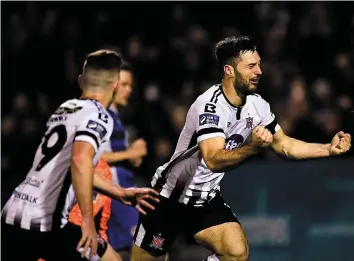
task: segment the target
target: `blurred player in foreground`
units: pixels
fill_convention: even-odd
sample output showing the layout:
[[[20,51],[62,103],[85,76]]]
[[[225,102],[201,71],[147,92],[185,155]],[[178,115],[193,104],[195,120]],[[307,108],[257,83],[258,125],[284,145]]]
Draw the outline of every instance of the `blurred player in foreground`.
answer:
[[[223,40],[216,45],[216,57],[222,78],[222,83],[214,85],[198,97],[191,106],[187,115],[185,125],[180,135],[174,154],[169,162],[158,168],[151,182],[151,186],[161,193],[160,203],[154,211],[139,217],[139,222],[135,235],[131,261],[143,261],[162,260],[163,256],[169,251],[176,237],[182,229],[193,235],[198,243],[213,251],[214,255],[208,257],[206,261],[248,261],[249,251],[246,237],[237,218],[230,208],[224,201],[220,193],[220,183],[226,170],[237,167],[240,163],[269,146],[279,155],[292,159],[306,159],[332,156],[342,154],[349,150],[351,142],[350,135],[339,131],[328,144],[314,144],[308,143],[288,137],[278,124],[269,104],[259,95],[255,93],[259,81],[262,74],[261,67],[261,60],[255,46],[249,37],[231,37]]]
[[[116,184],[124,188],[136,186],[134,182],[134,177],[133,168],[141,166],[142,159],[147,153],[147,147],[146,142],[142,139],[138,139],[129,146],[127,140],[128,140],[125,128],[119,116],[119,109],[128,105],[129,98],[133,90],[133,74],[132,69],[128,63],[122,63],[120,74],[120,85],[114,101],[108,111],[113,119],[114,123],[113,132],[107,147],[107,151],[103,154],[103,158],[110,164],[114,180]],[[114,249],[120,254],[123,260],[129,260],[133,241],[133,237],[138,221],[138,211],[113,199],[111,215],[108,225],[108,234],[109,242]]]
[[[61,257],[65,260],[72,260],[78,257],[88,255],[96,260],[115,260],[105,241],[98,235],[94,224],[92,199],[93,195],[93,186],[98,191],[118,199],[127,204],[132,204],[141,209],[139,204],[152,207],[145,199],[152,199],[156,192],[150,189],[123,189],[97,175],[93,175],[95,166],[103,152],[103,146],[109,139],[113,129],[113,122],[106,109],[111,105],[115,92],[119,85],[119,74],[122,60],[119,54],[113,51],[105,50],[99,50],[87,56],[82,73],[79,77],[79,85],[82,90],[82,97],[78,99],[72,99],[65,102],[51,115],[46,124],[47,129],[35,155],[32,167],[29,171],[26,178],[15,190],[3,209],[2,214],[2,260],[22,260],[31,261],[40,258]],[[68,223],[67,216],[78,201],[82,215],[82,222],[81,227]],[[13,246],[17,246],[21,250],[13,252]]]

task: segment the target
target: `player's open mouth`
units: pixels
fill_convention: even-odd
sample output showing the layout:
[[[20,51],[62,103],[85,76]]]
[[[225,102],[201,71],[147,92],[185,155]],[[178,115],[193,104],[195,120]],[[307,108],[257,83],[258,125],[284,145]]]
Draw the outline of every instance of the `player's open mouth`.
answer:
[[[257,85],[259,81],[259,79],[251,79],[250,82],[252,84]]]

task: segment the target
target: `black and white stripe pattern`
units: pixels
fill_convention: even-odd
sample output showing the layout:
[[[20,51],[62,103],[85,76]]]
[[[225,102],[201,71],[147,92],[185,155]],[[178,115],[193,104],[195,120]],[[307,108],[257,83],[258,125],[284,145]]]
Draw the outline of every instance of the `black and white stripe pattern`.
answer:
[[[259,125],[267,126],[273,133],[277,132],[280,128],[270,110],[269,104],[258,95],[253,95],[247,96],[246,104],[243,104],[242,109],[234,106],[228,101],[222,89],[222,85],[214,85],[197,99],[189,109],[184,127],[180,135],[175,152],[170,161],[164,165],[158,168],[151,182],[151,186],[158,190],[162,196],[185,204],[199,207],[214,197],[220,189],[220,183],[225,173],[214,173],[207,166],[203,159],[197,143],[217,137],[225,139],[225,149],[234,149],[250,142],[249,138],[253,128]],[[213,103],[215,111],[205,109],[209,103]]]
[[[215,90],[210,100],[210,102],[216,104],[218,102],[218,98],[222,93],[222,91],[221,86]]]
[[[12,225],[19,224],[23,229],[32,230],[49,231],[55,228],[58,228],[66,224],[66,219],[69,212],[76,202],[74,190],[71,185],[71,175],[70,171],[72,148],[74,141],[83,141],[89,143],[94,147],[96,154],[93,160],[94,165],[96,165],[103,152],[102,144],[105,140],[109,140],[113,127],[113,123],[111,117],[99,120],[99,113],[103,113],[106,110],[97,102],[93,102],[90,100],[80,100],[74,99],[66,102],[60,106],[56,113],[51,116],[47,123],[48,130],[47,133],[56,133],[56,138],[51,136],[45,136],[42,143],[38,148],[34,158],[32,169],[28,173],[26,179],[15,190],[3,209],[2,214],[2,219],[7,223]],[[59,144],[55,143],[60,140],[59,135],[63,135],[64,139],[64,143]],[[101,129],[94,127],[99,125]],[[102,136],[106,131],[106,137]],[[54,129],[58,131],[49,131]]]

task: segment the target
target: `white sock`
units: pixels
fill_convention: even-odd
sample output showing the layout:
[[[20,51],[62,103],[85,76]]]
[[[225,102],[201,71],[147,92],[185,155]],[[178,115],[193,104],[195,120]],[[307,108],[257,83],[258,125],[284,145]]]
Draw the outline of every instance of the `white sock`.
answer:
[[[215,254],[210,256],[204,260],[202,261],[220,261],[216,255]]]

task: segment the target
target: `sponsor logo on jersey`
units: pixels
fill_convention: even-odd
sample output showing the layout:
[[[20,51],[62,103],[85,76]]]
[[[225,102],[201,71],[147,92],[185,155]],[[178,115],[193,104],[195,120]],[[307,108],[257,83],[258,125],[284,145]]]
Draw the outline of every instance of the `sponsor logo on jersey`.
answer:
[[[27,177],[25,181],[24,182],[25,185],[28,185],[39,188],[41,184],[42,182],[43,184],[43,180],[41,180],[41,181],[31,177]]]
[[[27,202],[32,204],[36,204],[38,199],[39,198],[28,195],[24,193],[19,192],[15,190],[14,189],[13,194],[14,198],[16,198]]]
[[[202,126],[202,125],[209,124],[218,125],[219,121],[219,116],[211,114],[203,114],[199,116],[199,125]]]
[[[101,124],[95,121],[91,120],[90,119],[86,127],[86,128],[94,131],[98,133],[101,139],[107,134],[107,131],[105,127]]]
[[[70,114],[75,113],[81,110],[84,107],[79,106],[81,107],[70,108],[66,107],[59,107],[54,113],[54,114],[59,115],[66,114]]]
[[[225,149],[230,150],[234,149],[241,146],[243,144],[244,140],[243,136],[238,134],[235,134],[226,139],[225,145]]]
[[[67,116],[60,116],[56,117],[52,116],[48,119],[48,123],[60,122],[65,121],[67,120]]]
[[[163,245],[163,244],[165,240],[165,239],[161,237],[161,234],[159,234],[156,236],[153,235],[153,239],[150,245],[149,246],[155,249],[164,250],[162,249]]]

